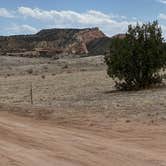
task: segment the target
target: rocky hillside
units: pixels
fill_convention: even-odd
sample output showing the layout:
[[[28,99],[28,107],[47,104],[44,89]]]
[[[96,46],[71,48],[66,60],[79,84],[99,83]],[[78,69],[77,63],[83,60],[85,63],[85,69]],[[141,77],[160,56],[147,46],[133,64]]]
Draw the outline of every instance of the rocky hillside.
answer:
[[[32,35],[27,35],[7,36],[9,37],[1,36],[0,39],[0,50],[1,54],[6,55],[10,55],[29,56],[50,56],[58,54],[63,54],[67,55],[72,54],[85,54],[92,53],[96,54],[94,49],[96,49],[96,44],[103,40],[108,39],[104,33],[97,28],[89,28],[85,29],[50,29],[42,30],[36,34]]]
[[[102,38],[98,38],[89,42],[87,46],[88,52],[89,50],[89,55],[102,55],[109,51],[110,47],[110,43],[113,38],[118,38],[122,39],[125,38],[125,34],[118,34],[111,37],[111,38],[106,36]]]
[[[88,43],[87,48],[89,52],[87,53],[90,55],[104,55],[109,48],[110,47],[110,43],[112,38],[106,37],[102,37],[104,38],[99,38],[92,41]]]

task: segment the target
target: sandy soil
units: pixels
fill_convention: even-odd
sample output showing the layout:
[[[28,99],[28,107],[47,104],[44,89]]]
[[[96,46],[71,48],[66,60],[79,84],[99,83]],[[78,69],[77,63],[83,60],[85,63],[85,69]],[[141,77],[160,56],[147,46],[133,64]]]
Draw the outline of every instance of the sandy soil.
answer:
[[[44,166],[83,166],[134,166],[166,166],[166,126],[164,125],[150,126],[133,124],[134,126],[124,124],[120,124],[106,130],[104,128],[100,133],[93,130],[86,130],[86,125],[83,131],[73,128],[69,125],[65,126],[58,126],[51,122],[34,120],[21,117],[17,117],[6,112],[0,112],[0,166],[35,166],[36,164]]]
[[[166,100],[166,86],[156,88],[132,92],[121,92],[115,91],[113,82],[106,74],[102,56],[97,57],[89,57],[73,59],[61,59],[57,60],[40,58],[38,59],[11,57],[0,57],[0,155],[0,166],[36,166],[37,164],[43,166],[126,166],[166,166]],[[30,105],[30,87],[33,83],[33,95],[34,105]]]
[[[107,121],[111,121],[115,122],[119,119],[123,118],[123,121],[140,121],[144,123],[159,122],[166,120],[166,86],[163,87],[131,92],[119,92],[114,90],[114,82],[106,75],[106,68],[103,62],[103,59],[100,55],[95,57],[88,57],[72,59],[60,59],[58,60],[38,58],[30,58],[6,57],[0,57],[0,103],[5,103],[9,105],[26,105],[28,108],[30,104],[30,91],[31,83],[33,86],[33,98],[34,106],[40,106],[48,108],[49,107],[54,113],[51,114],[49,118],[56,119],[57,115],[62,121],[62,119],[75,121],[78,116],[82,118],[93,115],[94,119],[96,116],[96,112],[100,114],[100,118],[96,118],[98,123],[101,123],[103,118],[107,117]],[[33,69],[33,73],[26,73],[27,69]],[[34,112],[29,109],[28,112]],[[66,64],[68,67],[63,68]],[[21,112],[25,110],[22,108]]]

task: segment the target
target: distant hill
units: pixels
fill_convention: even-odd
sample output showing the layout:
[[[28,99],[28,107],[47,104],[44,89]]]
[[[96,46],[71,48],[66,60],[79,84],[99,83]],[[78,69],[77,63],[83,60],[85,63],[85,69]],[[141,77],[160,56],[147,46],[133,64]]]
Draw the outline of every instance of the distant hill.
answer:
[[[92,41],[88,43],[87,48],[89,52],[90,55],[102,55],[106,53],[108,50],[109,52],[110,47],[110,43],[113,38],[119,38],[123,39],[125,36],[125,34],[118,34],[111,37],[111,38],[106,36],[102,38],[100,38],[93,40]]]
[[[94,55],[100,55],[105,54],[105,52],[109,49],[111,40],[111,38],[107,37],[102,37],[104,38],[99,38],[92,41],[88,43],[87,48],[89,52],[89,54]]]
[[[111,38],[107,37],[103,32],[98,29],[100,28],[88,28],[84,29],[48,29],[42,30],[37,33],[33,35],[26,35],[4,36],[0,36],[0,53],[4,55],[8,55],[27,56],[51,56],[59,54],[63,54],[67,55],[72,54],[72,55],[79,54],[77,55],[87,54],[91,55],[104,54],[107,49],[109,48],[109,44],[111,40]]]

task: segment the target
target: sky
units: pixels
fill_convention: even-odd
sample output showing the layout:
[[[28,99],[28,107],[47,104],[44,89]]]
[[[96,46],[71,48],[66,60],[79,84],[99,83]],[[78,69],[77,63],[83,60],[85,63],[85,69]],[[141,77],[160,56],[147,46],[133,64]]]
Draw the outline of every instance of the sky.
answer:
[[[166,0],[0,0],[0,35],[6,35],[29,34],[33,34],[37,32],[42,29],[57,28],[84,28],[99,27],[106,35],[111,36],[120,33],[126,32],[129,24],[135,25],[137,22],[144,23],[151,21],[158,20],[161,27],[163,31],[163,36],[166,37]]]

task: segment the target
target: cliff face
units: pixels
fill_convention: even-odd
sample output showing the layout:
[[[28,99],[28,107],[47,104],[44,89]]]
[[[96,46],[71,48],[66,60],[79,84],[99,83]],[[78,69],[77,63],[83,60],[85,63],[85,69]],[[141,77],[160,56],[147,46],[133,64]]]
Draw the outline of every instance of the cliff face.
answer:
[[[115,35],[110,38],[111,37],[106,37],[100,38],[93,40],[88,43],[87,48],[89,52],[90,55],[102,55],[107,53],[107,51],[108,53],[110,49],[110,45],[113,38],[115,38],[124,39],[126,35],[124,34],[119,34]]]
[[[10,54],[12,55],[30,52],[34,52],[37,54],[31,54],[34,55],[38,55],[59,54],[63,53],[68,54],[88,54],[90,51],[88,45],[93,41],[106,37],[104,33],[102,32],[97,28],[91,28],[87,29],[52,29],[42,30],[36,34],[32,35],[21,35],[5,37],[1,36],[0,39],[0,50],[1,54]]]

